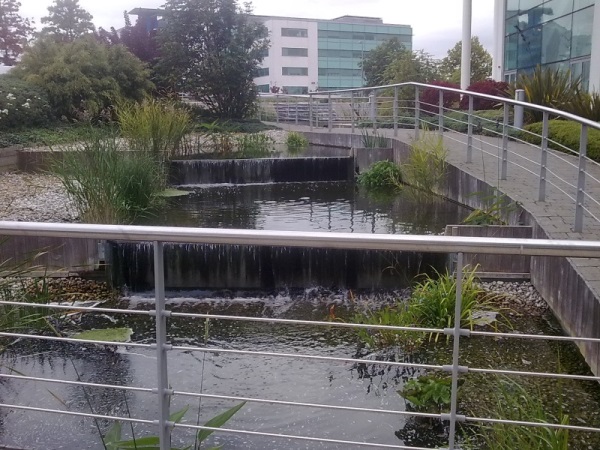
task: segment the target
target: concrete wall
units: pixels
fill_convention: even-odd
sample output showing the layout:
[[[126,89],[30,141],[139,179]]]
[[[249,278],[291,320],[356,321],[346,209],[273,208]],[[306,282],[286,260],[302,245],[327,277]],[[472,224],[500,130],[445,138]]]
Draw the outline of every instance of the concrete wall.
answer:
[[[17,150],[21,150],[21,146],[13,146],[9,147],[0,149],[0,173],[16,170],[17,166]]]
[[[585,280],[598,280],[600,276],[597,270],[591,270],[587,273],[582,273],[585,268],[575,268],[570,258],[558,257],[532,257],[530,266],[531,282],[547,302],[568,335],[579,337],[596,338],[600,339],[600,300]],[[474,208],[484,207],[484,197],[494,194],[494,187],[454,166],[448,166],[448,184],[439,194],[456,201]],[[305,135],[311,143],[327,146],[338,146],[355,147],[361,145],[361,135],[306,132]],[[520,205],[508,218],[511,225],[526,225],[532,227],[532,239],[548,239],[547,234],[537,222],[535,217]],[[579,343],[578,347],[595,376],[600,376],[600,343]],[[394,161],[401,163],[406,160],[410,148],[407,143],[392,139],[392,147],[394,151]]]

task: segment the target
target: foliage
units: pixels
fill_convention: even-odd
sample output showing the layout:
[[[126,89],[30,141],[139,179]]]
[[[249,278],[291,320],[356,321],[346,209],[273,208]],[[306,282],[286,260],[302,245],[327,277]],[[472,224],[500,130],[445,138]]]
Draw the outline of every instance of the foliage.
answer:
[[[359,183],[369,189],[375,190],[390,189],[395,190],[399,189],[403,181],[403,177],[401,169],[397,164],[391,161],[383,160],[385,161],[379,161],[371,165],[368,170],[359,175],[358,180]]]
[[[436,274],[436,279],[427,275],[424,280],[416,284],[410,298],[407,302],[400,301],[394,306],[388,306],[376,311],[356,315],[353,320],[358,323],[404,327],[416,327],[444,329],[454,327],[455,315],[457,280],[451,273]],[[475,274],[476,268],[471,269],[467,267],[463,269],[461,312],[460,321],[462,327],[468,327],[472,330],[475,325],[486,325],[494,322],[498,312],[494,304],[495,297],[481,288]],[[360,339],[368,345],[374,348],[400,344],[409,352],[422,341],[422,334],[417,335],[413,332],[405,330],[367,330],[359,329],[358,334]],[[429,337],[438,340],[439,334],[432,333]]]
[[[435,88],[425,88],[420,95],[420,104],[421,110],[435,113],[439,113],[439,94],[440,90]],[[452,92],[444,91],[443,96],[443,108],[446,110],[451,108],[459,103],[460,99],[460,94],[457,92]],[[436,86],[459,89],[459,85],[450,82],[442,81],[433,81],[428,84]]]
[[[121,423],[116,421],[113,426],[106,434],[103,439],[103,444],[107,450],[147,449],[155,449],[159,448],[160,441],[158,436],[152,436],[141,438],[136,438],[129,440],[121,440]],[[245,401],[208,420],[203,426],[213,428],[220,428],[228,421],[247,403]],[[202,443],[215,431],[202,429],[196,434],[196,443],[199,449]],[[180,423],[189,408],[186,407],[170,415],[169,421],[175,423]],[[210,450],[218,450],[219,446]],[[191,449],[189,445],[186,449]]]
[[[6,130],[20,128],[37,127],[49,124],[51,119],[50,106],[45,92],[39,88],[26,82],[13,77],[4,75],[0,77],[0,130]]]
[[[365,86],[378,86],[386,84],[384,74],[387,67],[397,59],[402,57],[407,52],[409,52],[397,38],[392,38],[380,44],[375,48],[367,52],[362,60],[359,64],[363,73]]]
[[[361,136],[362,144],[364,148],[388,148],[390,144],[388,139],[382,134],[374,130],[371,134],[367,128],[361,128]]]
[[[406,183],[422,191],[432,193],[439,185],[444,183],[447,171],[447,165],[446,160],[447,152],[443,145],[443,141],[438,135],[424,131],[418,140],[413,142],[411,146],[409,156],[403,167]]]
[[[567,450],[569,446],[569,430],[552,428],[543,426],[524,426],[501,423],[480,425],[479,436],[489,450],[510,450],[514,449],[533,450]],[[495,406],[488,412],[492,418],[516,421],[523,421],[539,423],[558,423],[562,425],[569,425],[569,417],[560,411],[557,417],[546,412],[539,393],[531,393],[515,381],[506,378],[499,380],[497,391],[493,393]]]
[[[34,31],[29,19],[19,16],[19,10],[22,4],[16,0],[0,0],[0,63],[6,66],[10,66],[14,65],[18,58],[23,52],[28,40]]]
[[[471,83],[482,81],[491,76],[492,68],[492,57],[481,44],[477,36],[471,37],[471,68],[470,79]],[[442,59],[440,66],[440,73],[444,80],[455,83],[460,83],[461,75],[462,41],[458,41],[453,48],[449,50],[446,57]]]
[[[438,63],[431,55],[421,50],[417,51],[402,50],[395,58],[385,69],[382,78],[384,84],[391,84],[407,82],[414,82],[429,83],[439,78]]]
[[[82,142],[62,153],[62,158],[57,158],[52,169],[58,176],[70,198],[74,201],[81,220],[86,223],[127,224],[149,216],[161,201],[160,192],[165,188],[165,173],[150,152],[128,152],[120,148],[118,139],[115,135],[107,136],[90,130],[88,138]]]
[[[580,78],[572,79],[571,74],[569,70],[553,69],[546,67],[543,68],[538,65],[531,75],[527,74],[521,74],[517,79],[515,85],[515,89],[523,89],[525,94],[525,98],[528,102],[557,109],[570,111],[570,106],[581,89],[581,82]],[[537,122],[542,120],[542,112],[526,108],[525,112],[527,123]]]
[[[486,206],[474,210],[463,220],[462,224],[469,225],[508,225],[505,219],[510,212],[516,210],[517,204],[509,201],[508,197],[496,191],[494,195],[481,199]]]
[[[174,92],[187,92],[193,95],[218,117],[229,118],[242,118],[251,115],[256,107],[257,91],[253,79],[253,75],[258,67],[269,44],[266,27],[251,17],[250,3],[246,3],[243,9],[239,7],[236,0],[169,0],[165,5],[165,26],[160,32],[159,37],[162,56],[159,67],[165,81]]]
[[[237,154],[236,155],[237,157],[250,158],[254,158],[267,157],[271,155],[274,147],[274,140],[267,135],[260,133],[255,133],[253,134],[244,134],[237,136],[235,145]]]
[[[581,125],[575,122],[560,120],[550,120],[548,133],[549,139],[549,148],[570,154],[578,154],[579,148]],[[588,128],[588,137],[587,156],[596,162],[600,162],[600,130]],[[524,126],[524,131],[520,133],[520,137],[527,142],[537,145],[541,145],[541,135],[543,126],[542,121]],[[564,147],[573,150],[569,153]]]
[[[146,98],[140,103],[127,102],[118,105],[116,113],[122,136],[126,139],[130,148],[136,151],[149,152],[158,161],[164,161],[170,159],[179,153],[183,137],[191,130],[191,118],[189,112],[171,101]]]
[[[448,376],[441,376],[438,374],[424,375],[408,380],[398,392],[402,397],[412,403],[415,410],[422,412],[433,413],[437,414],[442,412],[444,408],[450,405],[451,395],[451,387],[452,379]]]
[[[39,128],[31,128],[10,132],[3,132],[0,136],[0,148],[16,145],[31,146],[54,146],[74,143],[87,138],[89,134],[89,125],[76,123],[74,124],[61,124],[55,127]],[[106,126],[96,129],[100,133],[104,131],[110,131],[112,127]]]
[[[570,104],[569,111],[579,116],[596,122],[600,122],[600,93],[594,92],[589,93],[584,91],[579,91],[576,96]]]
[[[509,84],[505,82],[500,82],[489,79],[475,82],[470,85],[466,90],[473,92],[500,97],[508,97]],[[473,111],[484,110],[491,110],[499,107],[499,102],[476,97],[473,97]],[[468,110],[469,106],[469,97],[464,95],[460,102],[460,109],[464,110]]]
[[[93,32],[95,28],[92,22],[93,17],[84,9],[80,7],[79,0],[54,0],[53,5],[48,7],[49,15],[41,19],[41,24],[48,24],[42,30],[42,35],[49,35],[58,40],[71,42],[89,33]]]
[[[289,153],[296,153],[301,151],[305,149],[309,146],[309,142],[307,138],[302,134],[298,132],[292,131],[287,134],[286,141],[286,145]]]
[[[64,116],[70,119],[76,118],[84,112],[84,117],[93,117],[116,102],[121,99],[142,100],[152,87],[146,70],[141,62],[121,46],[107,48],[92,37],[86,37],[73,42],[63,43],[40,39],[24,55],[18,67],[14,69],[15,75],[45,90],[47,94],[54,113],[58,116]]]

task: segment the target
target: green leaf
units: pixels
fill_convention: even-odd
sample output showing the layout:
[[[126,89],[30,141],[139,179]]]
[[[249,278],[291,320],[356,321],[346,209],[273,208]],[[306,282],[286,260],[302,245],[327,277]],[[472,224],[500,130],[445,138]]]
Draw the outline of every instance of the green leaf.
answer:
[[[120,450],[121,449],[128,449],[151,450],[160,450],[160,440],[158,436],[148,436],[148,437],[132,439],[133,440],[121,441],[115,442],[116,448]]]
[[[179,411],[172,413],[169,418],[170,421],[175,423],[179,423],[187,412],[189,408],[189,404]]]
[[[158,194],[159,196],[167,198],[172,197],[186,196],[190,194],[190,192],[172,188],[168,188]]]
[[[121,439],[121,434],[122,430],[120,421],[119,423],[117,420],[105,435],[104,438],[104,443],[106,446],[107,450],[118,450],[118,447],[114,444]]]
[[[209,427],[218,428],[222,426],[236,413],[244,406],[246,402],[245,401],[219,415],[214,417],[204,424],[204,426]],[[200,430],[197,435],[198,441],[201,443],[209,436],[215,431],[213,430]]]
[[[72,337],[73,339],[102,341],[113,342],[129,342],[133,331],[131,328],[108,328],[106,329],[101,329],[89,330],[74,334]]]

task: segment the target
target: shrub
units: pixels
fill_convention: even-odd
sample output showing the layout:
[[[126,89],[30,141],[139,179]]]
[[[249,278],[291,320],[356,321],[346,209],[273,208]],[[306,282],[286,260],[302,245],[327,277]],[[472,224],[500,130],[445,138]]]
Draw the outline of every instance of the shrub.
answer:
[[[434,88],[426,88],[420,95],[420,106],[422,110],[433,113],[437,113],[439,110],[439,90]],[[460,101],[460,94],[453,92],[444,92],[443,106],[446,110],[451,108]],[[437,86],[460,89],[460,86],[454,83],[443,81],[434,81],[429,84]]]
[[[483,80],[472,84],[466,89],[469,91],[500,97],[508,97],[508,93],[509,85],[505,82],[499,82],[492,80]],[[486,110],[491,110],[498,107],[498,102],[477,97],[473,97],[473,111]],[[464,95],[460,102],[460,109],[464,110],[468,110],[469,106],[469,97]]]
[[[570,112],[593,121],[600,122],[600,93],[596,92],[589,93],[580,91],[570,105]]]
[[[259,133],[252,134],[243,134],[236,137],[236,144],[237,152],[236,156],[242,158],[258,158],[271,156],[274,148],[274,139],[273,139],[267,135]]]
[[[564,148],[560,147],[559,144],[571,149],[576,155],[579,150],[579,146],[581,126],[575,122],[560,120],[549,120],[549,130],[548,135],[550,140],[549,147],[555,150],[566,152]],[[588,137],[587,156],[596,162],[600,162],[600,130],[592,129],[588,129]],[[537,145],[541,145],[542,122],[537,122],[524,127],[525,131],[520,133],[520,137],[525,141]]]
[[[51,111],[47,96],[43,90],[31,84],[13,77],[4,75],[6,76],[0,76],[0,130],[7,130],[19,128],[37,127],[48,125],[52,118]]]
[[[300,152],[308,147],[309,143],[308,139],[302,134],[294,131],[288,133],[286,140],[286,145],[289,152],[294,153]]]
[[[128,224],[151,215],[152,211],[160,202],[166,182],[166,175],[151,153],[142,151],[124,151],[119,146],[119,140],[116,135],[108,136],[91,131],[88,138],[83,142],[63,153],[63,158],[54,162],[53,169],[61,181],[67,193],[76,205],[81,220],[88,223],[119,224]]]
[[[374,163],[364,172],[358,177],[358,182],[368,189],[378,190],[387,189],[398,189],[402,182],[402,172],[400,167],[393,162],[385,160]]]

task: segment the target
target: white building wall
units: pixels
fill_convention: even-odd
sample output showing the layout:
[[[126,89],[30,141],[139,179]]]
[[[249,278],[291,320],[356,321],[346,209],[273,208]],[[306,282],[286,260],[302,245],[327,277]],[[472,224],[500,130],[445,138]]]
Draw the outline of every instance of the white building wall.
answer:
[[[261,67],[269,67],[269,76],[255,78],[256,85],[270,84],[268,86],[277,86],[281,88],[285,86],[305,86],[310,91],[317,89],[318,75],[318,37],[317,22],[289,19],[268,19],[265,24],[269,31],[269,37],[271,45],[269,49],[269,54],[263,61]],[[299,28],[308,30],[308,37],[290,37],[281,35],[281,28]],[[308,67],[308,76],[291,76],[282,74],[282,67]],[[282,56],[282,48],[304,48],[308,49],[308,57]]]

